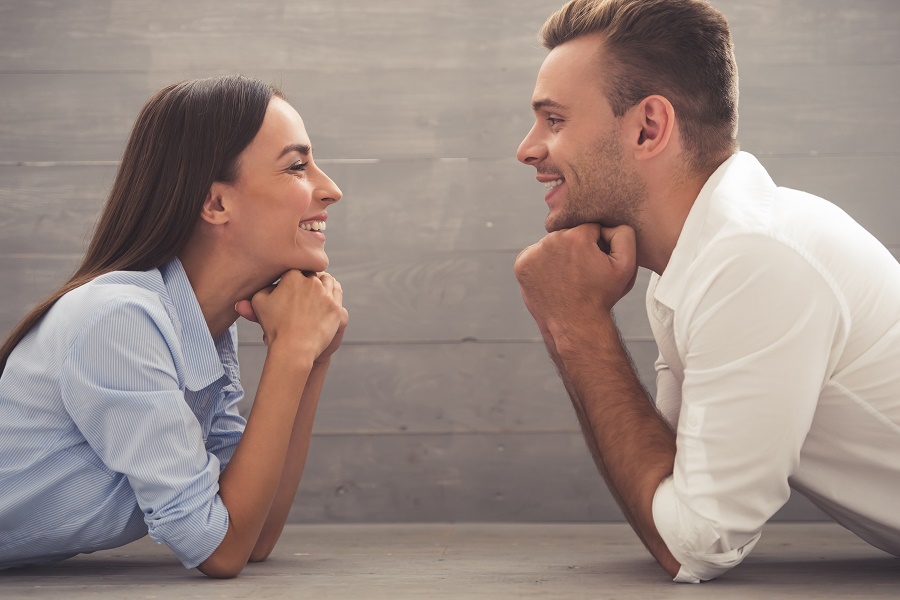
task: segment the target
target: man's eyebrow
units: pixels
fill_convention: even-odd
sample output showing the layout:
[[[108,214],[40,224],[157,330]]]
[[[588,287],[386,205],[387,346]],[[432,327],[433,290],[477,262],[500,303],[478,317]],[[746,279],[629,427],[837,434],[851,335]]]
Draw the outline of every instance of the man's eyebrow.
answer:
[[[564,110],[568,108],[559,103],[550,99],[540,99],[542,100],[537,100],[532,103],[532,107],[535,112],[542,109],[549,108],[560,110]]]
[[[292,144],[285,147],[281,152],[278,158],[280,158],[287,154],[291,152],[297,152],[302,155],[307,156],[311,153],[312,149],[310,145],[304,144]]]

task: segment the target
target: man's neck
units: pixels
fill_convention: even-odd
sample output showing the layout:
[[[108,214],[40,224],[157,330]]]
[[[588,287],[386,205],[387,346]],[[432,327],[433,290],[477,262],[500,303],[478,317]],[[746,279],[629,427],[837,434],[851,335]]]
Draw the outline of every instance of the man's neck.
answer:
[[[637,232],[638,264],[659,274],[663,273],[675,248],[690,211],[709,175],[687,177],[671,175],[652,179],[647,186],[648,195],[642,220]]]

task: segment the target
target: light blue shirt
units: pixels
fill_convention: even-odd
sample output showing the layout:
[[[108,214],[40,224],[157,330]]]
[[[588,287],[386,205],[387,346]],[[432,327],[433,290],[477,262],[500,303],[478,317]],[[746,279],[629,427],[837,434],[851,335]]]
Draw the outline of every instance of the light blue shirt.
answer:
[[[218,494],[218,477],[233,453],[246,424],[236,407],[243,394],[239,381],[235,326],[213,340],[181,263],[177,259],[162,267],[144,272],[112,272],[64,295],[12,352],[0,381],[0,567],[58,561],[80,553],[120,546],[149,534],[157,542],[167,544],[187,568],[195,567],[209,557],[224,537],[228,522],[227,510]]]

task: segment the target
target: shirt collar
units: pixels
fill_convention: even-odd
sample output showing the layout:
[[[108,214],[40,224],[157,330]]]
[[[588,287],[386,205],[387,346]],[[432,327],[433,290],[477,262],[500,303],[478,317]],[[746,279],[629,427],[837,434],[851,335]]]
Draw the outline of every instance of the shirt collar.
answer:
[[[217,341],[213,339],[189,280],[179,259],[175,259],[159,268],[170,302],[167,307],[182,347],[185,363],[185,385],[188,390],[198,391],[212,384],[224,375],[223,358],[234,356],[233,337],[228,329]]]
[[[666,268],[658,279],[652,296],[659,302],[673,310],[677,308],[678,300],[683,297],[688,271],[695,258],[706,246],[724,225],[731,205],[746,199],[751,202],[760,200],[769,188],[774,189],[774,184],[762,166],[753,155],[745,152],[737,152],[719,166],[703,186],[688,215]]]

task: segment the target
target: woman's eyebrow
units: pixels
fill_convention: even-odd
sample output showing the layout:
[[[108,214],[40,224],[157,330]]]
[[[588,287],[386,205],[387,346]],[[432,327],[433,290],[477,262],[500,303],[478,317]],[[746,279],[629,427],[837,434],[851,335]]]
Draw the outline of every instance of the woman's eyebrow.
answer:
[[[291,152],[297,152],[302,155],[307,156],[311,153],[312,149],[311,145],[303,144],[292,144],[285,147],[281,152],[278,157],[280,158],[287,154]]]

